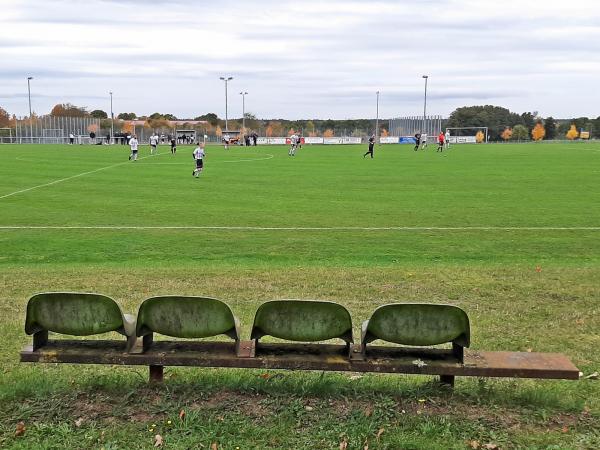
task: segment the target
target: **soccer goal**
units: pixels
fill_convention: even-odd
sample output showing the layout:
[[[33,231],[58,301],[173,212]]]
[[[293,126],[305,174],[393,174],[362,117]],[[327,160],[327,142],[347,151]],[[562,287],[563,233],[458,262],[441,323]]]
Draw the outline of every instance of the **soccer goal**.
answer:
[[[16,139],[13,133],[13,129],[11,128],[0,128],[0,144],[5,143],[15,143]]]
[[[63,129],[53,129],[43,128],[42,131],[42,143],[51,143],[56,144],[63,143]]]
[[[177,142],[182,144],[189,143],[193,144],[193,143],[197,142],[196,137],[196,130],[184,129],[174,131],[176,132],[176,136]]]
[[[488,127],[447,127],[446,131],[450,133],[449,143],[453,144],[462,143],[479,143],[488,142]]]

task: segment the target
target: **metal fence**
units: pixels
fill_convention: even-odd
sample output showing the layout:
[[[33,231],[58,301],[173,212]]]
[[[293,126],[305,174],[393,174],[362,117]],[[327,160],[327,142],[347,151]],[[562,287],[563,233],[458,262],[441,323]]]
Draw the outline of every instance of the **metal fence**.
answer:
[[[389,122],[389,134],[392,136],[413,136],[417,133],[425,133],[429,136],[437,136],[441,130],[443,132],[443,124],[445,121],[441,115],[436,115],[432,116],[411,116],[391,119]]]
[[[90,143],[90,134],[93,133],[99,137],[100,129],[100,119],[88,117],[69,117],[43,116],[38,118],[28,119],[18,119],[16,122],[15,131],[9,140],[13,143],[36,143],[57,144],[70,142],[70,135],[74,136],[74,143]]]

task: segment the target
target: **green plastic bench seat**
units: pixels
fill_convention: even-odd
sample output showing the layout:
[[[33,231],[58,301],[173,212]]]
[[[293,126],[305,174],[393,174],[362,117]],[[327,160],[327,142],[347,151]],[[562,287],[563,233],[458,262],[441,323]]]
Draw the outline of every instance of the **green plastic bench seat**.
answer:
[[[266,335],[291,341],[306,342],[313,342],[339,338],[343,340],[348,344],[353,342],[352,331],[352,322],[349,312],[342,306],[333,302],[323,301],[289,300],[269,301],[261,305],[256,313],[250,339],[257,340]]]
[[[48,341],[48,332],[78,336],[90,336],[115,331],[127,337],[126,350],[131,349],[135,343],[135,316],[123,314],[119,306],[112,298],[103,295],[92,293],[50,292],[37,294],[30,298],[27,305],[25,329],[26,333],[33,336],[33,351],[41,347]]]
[[[464,352],[463,348],[470,346],[470,328],[468,316],[463,310],[455,306],[435,304],[401,303],[384,305],[376,309],[369,320],[363,322],[361,345],[363,354],[366,354],[368,343],[378,339],[398,344],[410,346],[429,346],[447,343],[451,342],[454,354],[462,361]]]
[[[143,347],[145,352],[151,346],[154,332],[167,336],[181,338],[203,338],[216,336],[222,334],[229,336],[238,343],[240,339],[239,322],[232,312],[229,306],[223,302],[214,298],[172,295],[174,296],[159,296],[146,299],[141,305],[138,313],[136,335],[143,338]]]

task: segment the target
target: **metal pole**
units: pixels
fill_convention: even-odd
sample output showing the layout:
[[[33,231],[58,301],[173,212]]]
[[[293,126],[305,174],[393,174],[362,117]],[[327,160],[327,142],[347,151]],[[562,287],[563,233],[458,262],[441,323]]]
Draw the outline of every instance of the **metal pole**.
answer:
[[[378,124],[379,122],[379,96],[380,92],[378,90],[376,93],[376,125],[375,136],[375,140],[376,144],[378,142],[379,128]]]
[[[426,128],[426,116],[427,96],[427,89],[428,79],[428,75],[424,75],[421,77],[425,79],[424,104],[423,123],[423,131],[427,132],[425,126]]]
[[[114,139],[114,122],[113,103],[113,91],[109,92],[110,96],[110,100],[111,120],[111,138],[110,140],[113,141]],[[108,144],[112,143],[109,141]]]
[[[232,77],[220,77],[221,80],[225,82],[225,123],[225,131],[228,131],[228,82],[234,78]]]
[[[242,95],[243,107],[243,113],[242,122],[243,120],[242,127],[242,133],[246,134],[245,133],[245,95],[247,95],[249,93],[244,91],[239,93]],[[242,140],[244,137],[245,136],[242,136]],[[245,141],[244,142],[245,144]]]
[[[228,80],[225,80],[225,106],[226,112],[225,110],[226,116],[226,132],[228,129],[228,92],[227,90]]]
[[[29,110],[30,128],[30,132],[31,142],[33,142],[33,122],[31,100],[30,80],[34,79],[32,78],[34,77],[27,77],[28,90]]]

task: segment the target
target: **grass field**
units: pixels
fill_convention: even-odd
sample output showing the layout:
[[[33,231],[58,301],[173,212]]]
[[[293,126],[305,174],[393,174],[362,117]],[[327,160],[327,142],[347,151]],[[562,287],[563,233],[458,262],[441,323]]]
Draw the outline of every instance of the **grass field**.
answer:
[[[448,153],[414,152],[407,146],[377,146],[374,160],[362,159],[363,146],[307,146],[291,159],[285,147],[208,148],[204,172],[199,179],[193,179],[192,147],[180,147],[175,157],[163,146],[155,157],[144,146],[139,162],[128,162],[126,147],[0,145],[0,448],[152,448],[157,432],[164,438],[164,448],[266,448],[337,448],[346,440],[349,448],[478,448],[487,444],[507,448],[600,448],[600,381],[458,380],[454,392],[444,391],[424,377],[378,376],[168,368],[164,387],[147,387],[142,368],[31,366],[18,363],[18,350],[29,341],[23,330],[25,301],[35,292],[51,290],[95,291],[114,297],[126,312],[135,312],[141,300],[152,295],[173,293],[215,296],[228,302],[241,320],[243,336],[248,336],[254,311],[263,300],[278,298],[332,299],[350,308],[356,327],[380,304],[403,300],[453,303],[465,309],[472,319],[472,348],[566,352],[586,376],[600,369],[600,145],[592,143],[544,143],[453,147]],[[20,420],[28,427],[24,436],[15,437],[15,427]]]

